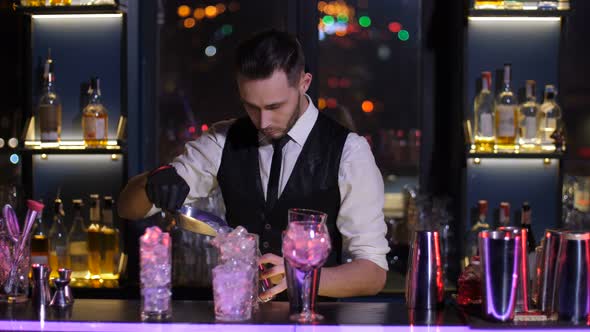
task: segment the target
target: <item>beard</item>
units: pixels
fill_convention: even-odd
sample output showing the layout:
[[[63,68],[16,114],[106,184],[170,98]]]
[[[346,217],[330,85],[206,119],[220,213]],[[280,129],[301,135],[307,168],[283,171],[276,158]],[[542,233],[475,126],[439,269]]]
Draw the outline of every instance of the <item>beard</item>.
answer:
[[[298,93],[297,103],[294,108],[289,119],[288,120],[285,128],[274,128],[270,127],[264,128],[259,130],[263,135],[273,140],[279,139],[283,137],[288,134],[288,133],[292,128],[300,117],[302,112],[300,108],[301,106],[301,93]]]

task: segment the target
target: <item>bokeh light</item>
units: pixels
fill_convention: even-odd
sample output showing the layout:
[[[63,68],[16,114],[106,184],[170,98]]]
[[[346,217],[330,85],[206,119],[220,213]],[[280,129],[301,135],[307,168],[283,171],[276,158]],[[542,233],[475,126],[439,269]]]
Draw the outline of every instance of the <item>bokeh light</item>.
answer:
[[[392,33],[396,33],[398,32],[402,29],[402,25],[398,22],[390,22],[388,26],[389,31],[394,32]]]
[[[239,2],[235,1],[231,1],[233,2],[230,2],[228,8],[230,12],[235,12],[239,10],[240,10],[240,6]]]
[[[206,132],[209,128],[210,127],[206,124],[204,124],[201,126],[201,130],[202,132]]]
[[[183,23],[184,27],[188,29],[193,28],[195,26],[196,22],[194,18],[186,18]]]
[[[226,10],[226,5],[222,3],[220,3],[215,6],[217,11],[217,13],[218,15],[224,13]]]
[[[214,18],[217,14],[217,8],[214,6],[207,6],[205,9],[205,14],[207,18]]]
[[[371,19],[367,16],[361,16],[359,19],[359,25],[366,28],[370,26],[371,24]]]
[[[205,54],[210,57],[215,56],[217,52],[216,46],[210,45],[208,46],[207,46],[205,50]]]
[[[196,8],[193,14],[194,17],[199,20],[203,19],[205,16],[205,10],[202,8]]]
[[[334,22],[334,17],[329,15],[327,15],[323,17],[323,23],[326,25],[330,25],[334,24],[335,20]]]
[[[326,99],[324,98],[319,98],[318,101],[318,109],[321,110],[325,109],[326,107]]]
[[[178,7],[177,12],[178,16],[181,17],[185,17],[189,16],[191,11],[190,7],[185,5],[182,5]]]
[[[374,103],[368,100],[364,100],[361,105],[362,111],[366,113],[370,113],[373,112],[374,108]]]
[[[334,108],[338,106],[338,103],[336,99],[334,98],[328,98],[327,101],[326,106],[329,108]]]
[[[407,41],[410,37],[409,32],[406,30],[400,30],[398,33],[398,38],[403,41]]]
[[[229,24],[224,24],[221,28],[222,33],[226,36],[231,35],[233,32],[233,26]]]

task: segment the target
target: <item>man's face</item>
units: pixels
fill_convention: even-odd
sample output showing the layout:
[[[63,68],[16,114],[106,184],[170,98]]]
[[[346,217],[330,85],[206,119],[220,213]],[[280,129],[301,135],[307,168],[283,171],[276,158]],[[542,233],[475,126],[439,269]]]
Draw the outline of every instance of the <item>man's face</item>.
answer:
[[[311,81],[311,75],[307,73],[302,73],[299,82],[294,85],[290,85],[286,73],[282,70],[274,72],[269,78],[253,80],[238,76],[237,80],[240,96],[245,109],[251,120],[258,130],[266,136],[272,139],[277,139],[282,137],[287,134],[304,110],[301,104],[305,100],[304,94],[307,90]]]

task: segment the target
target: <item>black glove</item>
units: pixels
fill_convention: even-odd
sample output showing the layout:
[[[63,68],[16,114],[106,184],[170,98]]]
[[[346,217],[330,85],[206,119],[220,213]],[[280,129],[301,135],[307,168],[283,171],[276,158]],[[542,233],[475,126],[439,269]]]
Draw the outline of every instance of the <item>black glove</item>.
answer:
[[[156,207],[169,211],[176,211],[182,206],[190,190],[188,185],[183,178],[179,176],[175,169],[170,165],[166,165],[153,170],[148,176],[146,187],[146,192],[149,199]]]

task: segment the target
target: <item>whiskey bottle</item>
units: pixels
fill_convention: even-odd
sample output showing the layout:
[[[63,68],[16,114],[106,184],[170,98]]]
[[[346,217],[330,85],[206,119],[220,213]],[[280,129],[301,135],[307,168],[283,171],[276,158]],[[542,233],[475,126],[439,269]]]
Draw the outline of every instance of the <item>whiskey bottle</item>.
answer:
[[[504,9],[509,10],[522,10],[524,6],[523,1],[521,0],[505,0],[504,3]]]
[[[495,139],[494,130],[494,100],[493,95],[490,90],[491,82],[491,72],[482,72],[481,78],[482,88],[480,92],[476,97],[474,103],[475,143],[477,150],[481,152],[492,152]]]
[[[91,80],[89,92],[90,96],[90,100],[82,112],[82,127],[85,146],[95,148],[104,147],[107,145],[108,127],[108,111],[101,102],[100,78],[96,77]]]
[[[44,83],[42,93],[40,97],[37,112],[39,117],[40,127],[41,142],[58,145],[60,140],[62,120],[62,106],[59,97],[56,92],[55,84],[54,63],[49,54],[44,67]]]
[[[499,221],[500,227],[505,227],[510,226],[510,203],[506,202],[502,202],[500,203],[499,216]]]
[[[49,264],[49,240],[46,226],[41,213],[40,212],[37,216],[35,223],[32,230],[31,243],[31,264]]]
[[[88,247],[89,259],[88,261],[90,274],[92,279],[100,279],[101,266],[102,237],[100,219],[100,202],[98,194],[92,194],[90,197],[90,225],[88,228]]]
[[[78,287],[87,285],[87,280],[90,276],[89,273],[88,262],[89,258],[88,251],[88,235],[81,209],[82,207],[82,199],[73,199],[73,219],[72,226],[68,235],[69,239],[68,253],[70,258],[70,262],[72,271],[72,280],[71,284]]]
[[[511,64],[505,64],[504,66],[503,87],[501,92],[498,96],[495,103],[496,145],[499,150],[505,150],[512,151],[516,148],[517,128],[517,98],[513,93],[511,87]]]
[[[49,232],[49,263],[51,270],[51,278],[58,278],[58,268],[70,268],[69,257],[67,253],[68,247],[68,238],[63,219],[65,214],[63,208],[62,199],[56,198],[54,202],[54,212],[53,223]]]
[[[539,115],[540,121],[539,132],[542,150],[551,151],[555,150],[555,141],[551,136],[556,130],[560,124],[562,114],[561,109],[555,100],[556,94],[556,88],[552,85],[546,85],[545,88],[544,100],[539,109],[540,110]]]
[[[103,240],[103,251],[101,257],[102,258],[101,265],[101,278],[104,280],[113,279],[117,279],[120,247],[119,244],[119,230],[114,226],[113,219],[113,199],[109,196],[105,196],[103,199],[103,215],[101,231]]]
[[[538,137],[539,127],[539,113],[535,93],[536,84],[534,80],[526,80],[526,102],[520,106],[520,131],[519,144],[521,149],[530,150],[534,150],[538,147],[539,141]]]

